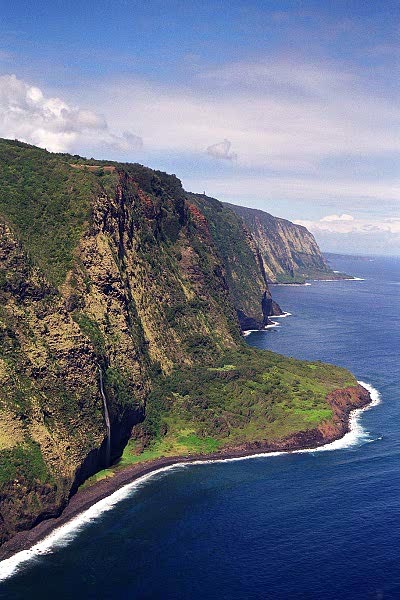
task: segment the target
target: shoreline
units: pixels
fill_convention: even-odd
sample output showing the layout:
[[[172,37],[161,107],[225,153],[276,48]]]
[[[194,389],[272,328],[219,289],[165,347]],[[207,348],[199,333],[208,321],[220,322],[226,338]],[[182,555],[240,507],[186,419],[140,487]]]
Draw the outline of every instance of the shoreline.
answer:
[[[267,285],[276,287],[277,286],[293,287],[310,286],[314,283],[322,282],[328,282],[355,281],[365,281],[365,278],[353,276],[350,277],[334,278],[327,279],[329,278],[323,279],[309,279],[304,282],[291,282],[287,283],[279,282],[270,283]]]
[[[358,392],[358,403],[343,405],[343,395],[333,392],[330,402],[336,418],[335,427],[322,428],[299,432],[285,439],[268,444],[260,442],[248,443],[216,453],[185,456],[162,457],[126,467],[112,476],[101,480],[86,488],[80,490],[72,497],[60,516],[42,521],[30,530],[20,532],[3,544],[0,550],[0,581],[9,577],[24,563],[41,554],[46,554],[63,539],[67,540],[85,524],[91,521],[123,499],[138,485],[159,473],[192,464],[208,464],[214,462],[224,462],[281,455],[287,453],[314,452],[324,450],[333,450],[347,445],[341,445],[347,435],[355,433],[357,438],[358,419],[361,413],[380,403],[380,393],[367,383],[359,382],[358,386],[344,390],[349,398],[349,389],[355,396],[354,389]]]

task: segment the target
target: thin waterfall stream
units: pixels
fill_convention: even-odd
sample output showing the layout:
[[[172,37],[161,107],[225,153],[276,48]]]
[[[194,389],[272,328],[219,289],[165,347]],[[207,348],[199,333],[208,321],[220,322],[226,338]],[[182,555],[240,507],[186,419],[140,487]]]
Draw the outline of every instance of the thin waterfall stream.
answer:
[[[110,466],[111,446],[111,431],[110,420],[106,396],[104,391],[102,370],[99,365],[99,371],[100,391],[103,403],[104,411],[104,416],[106,427],[107,432],[106,455],[106,467]]]

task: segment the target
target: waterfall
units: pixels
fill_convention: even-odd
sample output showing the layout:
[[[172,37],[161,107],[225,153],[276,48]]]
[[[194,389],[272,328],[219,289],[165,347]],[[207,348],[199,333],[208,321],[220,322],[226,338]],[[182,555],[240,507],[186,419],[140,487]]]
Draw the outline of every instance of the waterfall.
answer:
[[[107,433],[106,452],[106,467],[110,466],[111,448],[111,430],[109,413],[108,409],[106,396],[104,391],[102,370],[99,365],[99,374],[100,390],[103,403],[104,411],[104,416]]]

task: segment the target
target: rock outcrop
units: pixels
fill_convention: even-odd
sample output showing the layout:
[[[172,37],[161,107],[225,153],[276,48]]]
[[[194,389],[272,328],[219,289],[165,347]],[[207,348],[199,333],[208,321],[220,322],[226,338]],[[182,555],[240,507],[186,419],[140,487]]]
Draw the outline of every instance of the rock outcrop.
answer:
[[[110,460],[120,456],[134,426],[144,419],[146,399],[154,373],[169,372],[174,365],[189,364],[220,354],[223,348],[235,348],[241,344],[240,327],[230,300],[224,269],[202,215],[190,209],[178,179],[134,165],[105,175],[73,169],[62,158],[19,143],[3,142],[0,247],[0,542],[46,517],[57,514],[80,483],[107,464],[107,443],[111,439]],[[45,231],[44,214],[35,201],[23,221],[25,207],[42,187],[52,186],[53,198],[60,197],[59,211],[65,210],[64,193],[87,193],[81,223],[76,222],[76,210],[64,216],[72,223],[70,231],[64,222],[64,255],[52,256],[52,230]],[[99,367],[102,373],[110,418],[110,432],[108,436],[99,378]],[[34,160],[27,175],[14,177],[20,161],[29,162],[32,152]],[[35,233],[42,230],[40,245],[29,234],[36,219]],[[75,191],[68,182],[69,172],[82,187]],[[35,187],[29,188],[29,177],[33,178]]]

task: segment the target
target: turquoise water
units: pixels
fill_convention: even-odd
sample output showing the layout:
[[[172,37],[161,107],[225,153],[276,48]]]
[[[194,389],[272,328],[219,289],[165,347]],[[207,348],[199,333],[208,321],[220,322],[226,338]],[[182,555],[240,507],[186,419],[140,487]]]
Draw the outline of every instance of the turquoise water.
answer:
[[[281,327],[251,334],[247,339],[250,344],[300,358],[321,359],[350,368],[358,378],[373,385],[381,392],[382,403],[361,415],[360,422],[364,430],[353,445],[332,451],[280,455],[240,461],[180,467],[155,475],[132,490],[123,500],[72,535],[69,543],[56,544],[49,553],[22,564],[12,577],[0,582],[0,597],[10,599],[30,598],[203,599],[333,599],[400,598],[400,418],[399,387],[400,373],[398,353],[400,345],[400,261],[396,259],[377,259],[362,261],[349,258],[335,261],[334,268],[363,277],[366,281],[316,282],[310,286],[292,287],[275,286],[273,290],[276,299],[292,316],[279,320]]]

